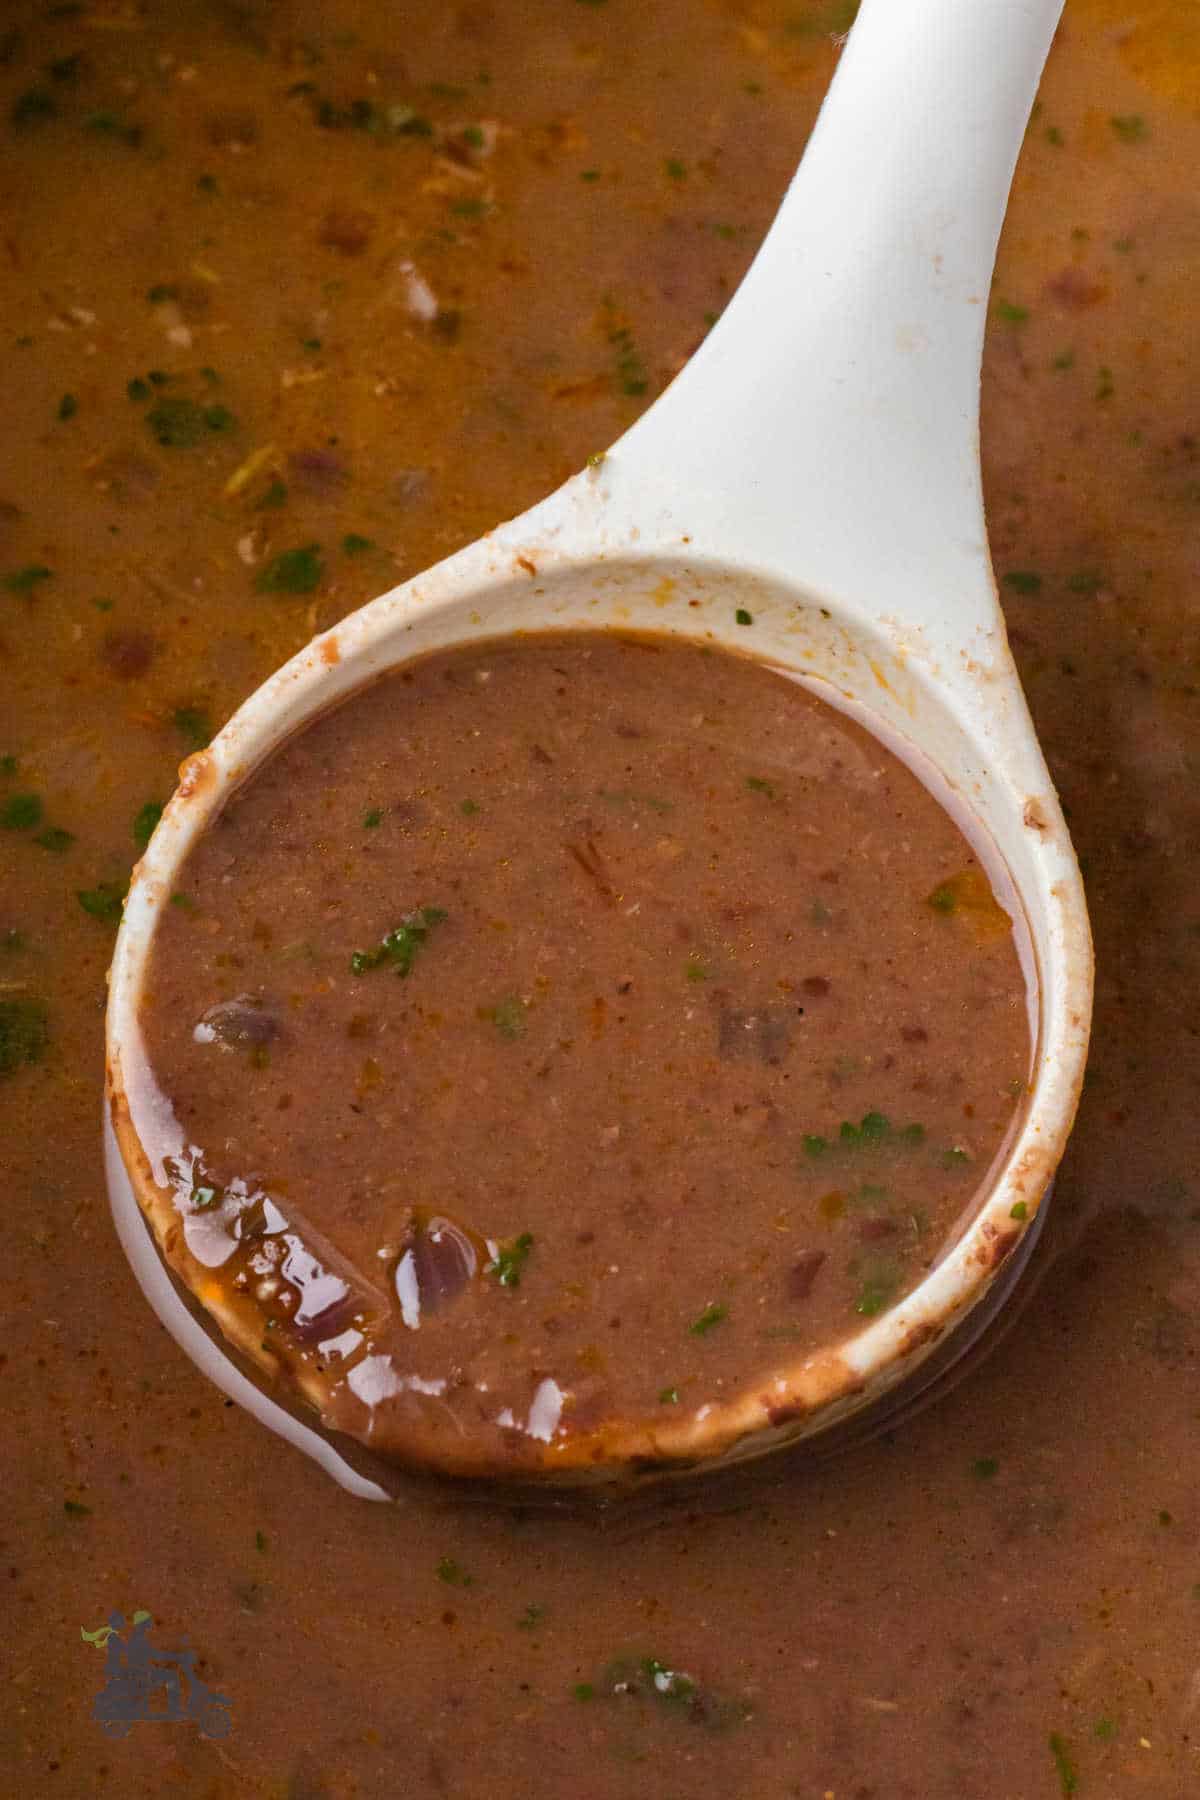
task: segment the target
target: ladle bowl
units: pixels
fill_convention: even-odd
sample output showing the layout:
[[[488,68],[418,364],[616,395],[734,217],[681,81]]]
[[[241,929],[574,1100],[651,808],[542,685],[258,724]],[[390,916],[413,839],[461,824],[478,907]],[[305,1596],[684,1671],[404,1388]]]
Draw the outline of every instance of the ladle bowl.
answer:
[[[546,1443],[535,1476],[565,1483],[609,1483],[759,1455],[883,1400],[971,1317],[1027,1252],[1073,1120],[1085,1061],[1091,1006],[1091,944],[1079,870],[1010,655],[987,547],[978,456],[979,371],[991,268],[1017,149],[1062,0],[865,0],[798,174],[756,261],[721,321],[669,390],[613,448],[535,508],[323,632],[251,696],[210,745],[183,764],[179,786],[132,880],[111,972],[108,1017],[109,1182],[122,1239],[160,1317],[210,1375],[360,1493],[385,1491],[232,1365],[163,1273],[144,1223],[186,1278],[188,1255],[170,1191],[151,1153],[160,1102],[146,1073],[137,1014],[157,921],[190,849],[240,783],[295,731],[373,679],[433,650],[518,633],[607,628],[681,636],[759,658],[811,685],[894,747],[959,816],[1029,934],[1035,1007],[1033,1064],[1025,1108],[973,1219],[918,1286],[878,1321],[722,1401],[664,1423],[620,1422]],[[236,1345],[267,1375],[272,1361],[223,1320]],[[474,1473],[468,1457],[447,1472]]]

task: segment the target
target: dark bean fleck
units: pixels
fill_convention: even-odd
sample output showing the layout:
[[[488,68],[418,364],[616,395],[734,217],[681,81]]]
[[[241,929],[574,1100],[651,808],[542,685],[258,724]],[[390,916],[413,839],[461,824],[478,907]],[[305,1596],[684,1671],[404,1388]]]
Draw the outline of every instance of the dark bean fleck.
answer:
[[[136,679],[146,673],[155,655],[155,641],[149,633],[132,629],[110,631],[105,635],[101,652],[103,660],[112,673],[122,680]]]
[[[261,995],[245,994],[228,1001],[218,1003],[206,1010],[196,1024],[194,1036],[198,1043],[214,1043],[224,1050],[254,1049],[267,1046],[280,1036],[280,1020]]]
[[[320,233],[320,242],[347,255],[363,254],[369,244],[375,223],[374,215],[359,209],[334,207],[327,212]]]
[[[817,1249],[813,1249],[804,1252],[797,1258],[789,1272],[787,1286],[788,1297],[792,1300],[801,1301],[809,1298],[818,1275],[827,1258],[827,1252]]]

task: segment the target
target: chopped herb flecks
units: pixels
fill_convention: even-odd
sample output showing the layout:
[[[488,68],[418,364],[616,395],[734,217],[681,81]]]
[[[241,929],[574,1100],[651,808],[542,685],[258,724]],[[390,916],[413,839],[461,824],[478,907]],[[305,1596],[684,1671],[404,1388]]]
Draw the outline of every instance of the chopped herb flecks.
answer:
[[[188,750],[195,751],[207,746],[214,734],[213,727],[208,714],[202,708],[187,706],[176,709],[172,716],[172,723],[183,739]]]
[[[12,1074],[19,1066],[37,1063],[44,1052],[48,1039],[47,1009],[42,1001],[28,997],[0,997],[0,1075]]]
[[[320,585],[324,573],[319,544],[310,544],[281,553],[264,566],[256,578],[255,586],[259,592],[300,594],[312,592]]]
[[[524,1002],[516,994],[503,999],[486,1012],[501,1037],[509,1041],[514,1041],[523,1035],[526,1022],[526,1008]]]
[[[100,882],[95,888],[88,890],[77,890],[77,898],[84,911],[105,923],[117,924],[121,918],[126,889],[126,884],[111,882]]]
[[[10,592],[24,594],[32,594],[38,584],[52,578],[53,572],[49,567],[38,564],[32,564],[10,572],[3,579],[3,586]]]
[[[1048,1742],[1058,1776],[1062,1795],[1068,1797],[1078,1791],[1078,1775],[1067,1742],[1059,1733],[1051,1733]]]
[[[724,1696],[706,1687],[693,1676],[654,1657],[624,1656],[612,1661],[598,1681],[578,1683],[572,1690],[576,1700],[601,1700],[625,1706],[655,1705],[707,1730],[719,1732],[745,1723],[752,1715],[752,1706],[743,1699]]]
[[[614,352],[617,383],[622,393],[632,397],[645,394],[649,386],[646,370],[635,344],[630,327],[616,322],[609,307],[610,321],[607,327],[607,339]]]
[[[39,824],[43,816],[43,802],[38,794],[30,792],[11,794],[0,809],[0,828],[15,831],[31,830]]]
[[[917,1148],[925,1142],[925,1128],[917,1122],[897,1128],[885,1114],[876,1111],[867,1113],[857,1125],[847,1119],[841,1122],[836,1140],[815,1134],[805,1134],[802,1145],[808,1158],[820,1158],[834,1150],[853,1151],[877,1149],[882,1147]]]
[[[236,420],[226,407],[216,405],[203,407],[184,395],[162,395],[145,415],[147,425],[160,445],[173,448],[193,448],[200,444],[207,433],[223,433],[236,426]],[[141,398],[140,392],[134,395],[132,382],[129,389],[132,398]]]
[[[865,1317],[874,1317],[886,1309],[894,1296],[899,1283],[899,1270],[891,1258],[864,1259],[858,1270],[862,1285],[854,1308],[858,1314]]]
[[[519,1287],[526,1262],[533,1247],[533,1236],[525,1231],[509,1244],[499,1246],[494,1260],[485,1266],[484,1273],[493,1275],[501,1287],[514,1288]]]
[[[132,830],[135,843],[141,848],[145,849],[164,811],[162,804],[154,801],[148,801],[139,810],[134,819]]]
[[[706,1306],[697,1318],[688,1326],[689,1334],[704,1337],[728,1316],[728,1309],[723,1303],[713,1302]]]
[[[435,1567],[438,1579],[449,1585],[464,1587],[473,1585],[473,1579],[454,1558],[443,1556]]]
[[[406,916],[372,951],[353,951],[350,961],[351,972],[357,977],[382,966],[390,966],[403,978],[408,978],[418,953],[424,946],[431,930],[447,918],[446,911],[437,907],[423,907]]]
[[[1030,316],[1027,307],[1005,300],[998,300],[994,308],[994,315],[1004,323],[1018,324],[1026,322]]]
[[[60,827],[49,826],[35,835],[33,840],[40,848],[55,854],[65,853],[76,841],[74,834]]]

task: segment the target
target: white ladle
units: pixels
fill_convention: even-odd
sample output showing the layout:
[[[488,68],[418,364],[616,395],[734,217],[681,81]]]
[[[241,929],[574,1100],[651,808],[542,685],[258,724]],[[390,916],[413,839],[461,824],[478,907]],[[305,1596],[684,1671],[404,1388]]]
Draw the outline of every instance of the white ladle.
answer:
[[[1015,159],[1062,0],[865,0],[800,168],[759,255],[719,324],[668,391],[604,457],[526,514],[340,622],[273,676],[190,764],[132,883],[112,970],[108,1029],[111,1112],[124,1161],[109,1154],[120,1231],[159,1314],[211,1376],[358,1491],[382,1495],[325,1440],[250,1384],[190,1315],[152,1254],[128,1177],[147,1201],[146,1106],[138,1085],[137,1003],[156,920],[190,846],[240,779],[296,728],[380,672],[436,648],[517,631],[613,626],[682,634],[758,654],[817,687],[878,731],[977,822],[1019,896],[1036,956],[1037,1044],[1027,1112],[977,1219],[915,1292],[856,1336],[773,1377],[766,1388],[651,1433],[640,1427],[609,1461],[664,1467],[741,1456],[820,1429],[888,1392],[980,1303],[1031,1233],[1071,1126],[1085,1063],[1091,1004],[1091,944],[1079,871],[1008,648],[987,548],[978,453],[979,374],[991,269]],[[580,1475],[551,1445],[547,1473]]]

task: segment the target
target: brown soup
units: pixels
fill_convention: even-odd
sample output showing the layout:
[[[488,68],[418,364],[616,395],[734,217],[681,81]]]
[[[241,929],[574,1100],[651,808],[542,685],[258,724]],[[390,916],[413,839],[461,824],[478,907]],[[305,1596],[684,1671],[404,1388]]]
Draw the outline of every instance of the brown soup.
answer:
[[[104,986],[123,884],[180,760],[316,630],[536,500],[610,443],[685,361],[744,272],[800,155],[854,8],[851,0],[405,0],[83,0],[82,6],[11,0],[0,24],[4,405],[0,462],[0,1118],[3,1176],[3,1785],[30,1796],[202,1800],[559,1800],[1195,1800],[1200,1766],[1196,1670],[1200,1528],[1200,1032],[1200,652],[1196,630],[1200,329],[1200,18],[1187,0],[1068,0],[1019,163],[988,316],[981,429],[989,531],[1013,648],[1084,866],[1100,971],[1088,1083],[1026,1287],[986,1362],[917,1418],[827,1464],[768,1462],[751,1490],[630,1522],[547,1518],[409,1494],[400,1508],[359,1503],[219,1393],[164,1334],[132,1277],[107,1213],[100,1139]],[[189,1717],[105,1732],[93,1709],[107,1684],[104,1622],[143,1610],[160,1648],[189,1644],[199,1677],[231,1700],[229,1736],[213,1743]],[[434,293],[438,317],[419,317],[408,263]]]
[[[1011,923],[963,833],[899,759],[827,703],[761,663],[670,640],[583,633],[497,642],[433,655],[382,681],[297,735],[236,793],[190,854],[158,929],[141,1016],[150,1060],[176,1128],[158,1149],[173,1192],[172,1256],[247,1347],[318,1395],[325,1419],[383,1450],[464,1468],[572,1460],[623,1422],[696,1418],[884,1313],[920,1280],[967,1220],[1008,1133],[1029,1068],[1028,1004]]]

